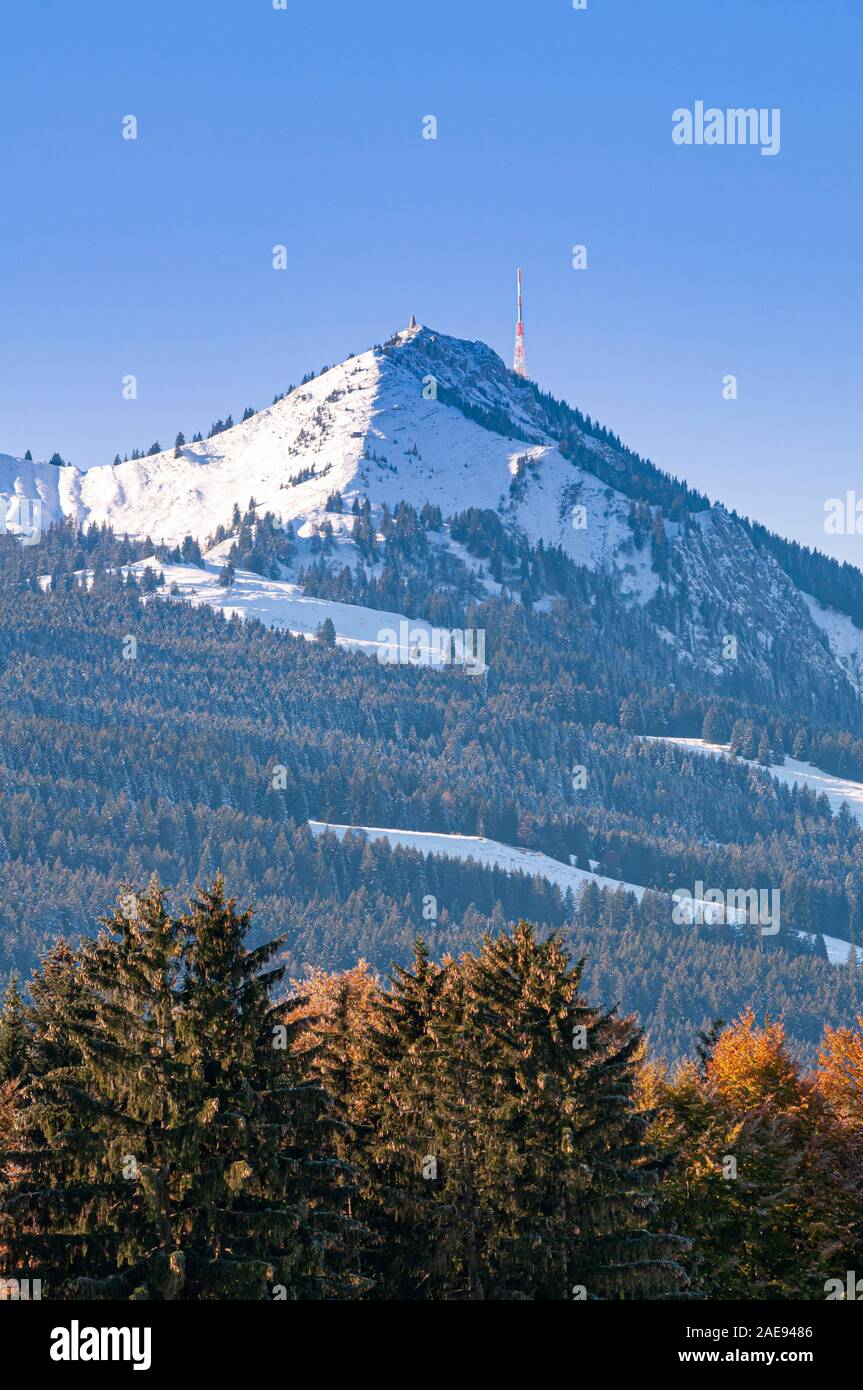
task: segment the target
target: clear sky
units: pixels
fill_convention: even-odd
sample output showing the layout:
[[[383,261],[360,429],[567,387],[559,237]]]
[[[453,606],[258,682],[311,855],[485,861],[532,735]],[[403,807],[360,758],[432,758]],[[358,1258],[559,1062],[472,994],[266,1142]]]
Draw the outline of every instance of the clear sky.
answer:
[[[861,59],[863,7],[859,0],[591,0],[581,12],[568,0],[287,0],[286,11],[260,0],[3,0],[0,21],[0,451],[47,457],[56,449],[82,467],[207,427],[214,418],[265,404],[303,374],[380,341],[410,317],[512,356],[515,266],[524,266],[528,368],[541,384],[615,429],[635,450],[772,528],[860,563],[863,537],[825,537],[824,501],[863,485],[861,462]],[[675,146],[671,112],[701,100],[708,106],[781,108],[781,152],[765,158],[757,147]],[[588,270],[571,268],[572,245],[587,244]],[[287,271],[272,269],[272,246],[287,245]],[[123,400],[122,377],[138,376],[138,400]],[[121,139],[123,116],[138,118],[138,140]],[[724,375],[738,376],[738,400],[722,399]],[[422,139],[423,116],[437,116],[438,140]]]

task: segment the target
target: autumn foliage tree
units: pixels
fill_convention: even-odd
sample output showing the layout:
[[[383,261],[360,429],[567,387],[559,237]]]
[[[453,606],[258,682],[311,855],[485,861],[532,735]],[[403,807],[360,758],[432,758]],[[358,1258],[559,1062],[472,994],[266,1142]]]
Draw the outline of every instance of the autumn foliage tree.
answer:
[[[822,1298],[826,1279],[845,1269],[859,1247],[861,1200],[861,1036],[844,1029],[828,1034],[817,1074],[804,1076],[791,1055],[782,1023],[768,1019],[760,1027],[749,1010],[715,1037],[700,1066],[686,1062],[670,1076],[660,1068],[647,1069],[641,1099],[653,1112],[652,1135],[670,1162],[661,1187],[660,1216],[673,1229],[687,1232],[693,1243],[689,1264],[694,1281],[706,1297],[750,1299]]]

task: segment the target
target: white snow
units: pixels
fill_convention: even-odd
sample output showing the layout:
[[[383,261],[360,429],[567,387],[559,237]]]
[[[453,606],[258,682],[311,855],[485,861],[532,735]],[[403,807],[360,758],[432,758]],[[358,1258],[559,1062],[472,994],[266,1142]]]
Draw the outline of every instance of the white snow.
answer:
[[[848,675],[857,690],[863,693],[863,631],[854,625],[850,617],[824,605],[808,593],[801,591],[801,596],[808,608],[811,616],[817,627],[826,634],[831,651]]]
[[[849,956],[850,943],[832,936],[824,935],[823,938],[829,962],[836,965],[846,965]],[[863,964],[863,947],[857,946],[855,950],[858,964]]]
[[[537,876],[558,886],[563,893],[570,888],[576,898],[585,884],[590,881],[613,892],[619,889],[632,894],[640,901],[647,890],[644,886],[621,881],[566,865],[538,851],[510,846],[484,837],[332,823],[308,820],[309,830],[317,836],[332,832],[342,839],[349,834],[357,834],[374,841],[387,841],[392,847],[415,850],[425,855],[439,855],[492,868],[498,868],[508,873],[522,872],[533,877]],[[681,915],[701,918],[706,924],[745,922],[744,911],[693,898],[679,901]],[[834,964],[845,964],[850,943],[825,935],[824,940],[829,960]],[[863,948],[858,948],[860,960],[863,964]]]
[[[509,873],[521,871],[531,876],[538,876],[559,886],[563,893],[568,887],[577,894],[585,882],[590,881],[614,891],[619,888],[634,895],[640,900],[645,891],[643,886],[622,882],[564,864],[540,852],[506,845],[484,837],[326,823],[311,820],[307,823],[314,834],[319,835],[329,831],[343,837],[349,833],[359,833],[372,840],[386,840],[394,847],[417,850],[426,855],[437,854],[462,860],[472,860],[483,867],[497,867]]]
[[[619,890],[633,894],[639,902],[647,890],[644,886],[613,879],[595,872],[582,870],[559,861],[538,851],[509,846],[485,837],[356,826],[309,821],[310,830],[317,835],[330,831],[342,837],[349,833],[359,833],[373,840],[386,840],[394,847],[417,850],[425,855],[438,854],[466,861],[473,861],[484,867],[496,867],[509,873],[522,872],[531,876],[537,876],[556,885],[564,892],[570,888],[576,897],[586,882],[591,882],[613,892]],[[693,899],[691,903],[684,900],[680,903],[681,914],[690,918],[697,913],[709,924],[721,922],[725,911],[728,921],[745,921],[745,914],[733,908],[724,909],[714,902],[703,902]]]
[[[164,564],[151,556],[128,567],[140,576],[147,567],[164,575],[164,585],[155,593],[158,598],[171,599],[171,587],[176,587],[175,599],[184,599],[195,605],[208,605],[231,617],[258,619],[267,626],[312,638],[326,617],[331,619],[336,631],[337,644],[363,651],[372,656],[398,657],[399,664],[429,665],[438,663],[433,626],[423,619],[412,619],[401,614],[307,596],[298,585],[284,581],[267,579],[251,571],[236,569],[233,586],[226,588],[219,582],[220,565],[206,560],[203,568],[194,565]]]
[[[210,439],[153,455],[119,464],[60,469],[0,455],[0,497],[18,492],[44,498],[45,523],[70,514],[80,523],[108,523],[117,533],[176,545],[188,534],[202,542],[221,525],[228,527],[235,502],[244,513],[252,496],[260,513],[270,511],[305,537],[327,517],[336,532],[349,533],[353,517],[325,512],[326,497],[338,490],[349,505],[368,496],[375,518],[385,502],[393,512],[401,500],[419,508],[426,502],[440,506],[444,517],[471,507],[497,509],[535,541],[560,545],[581,564],[617,569],[625,588],[643,602],[653,594],[659,580],[650,567],[650,549],[635,550],[627,523],[629,499],[563,458],[541,429],[541,412],[528,388],[482,343],[467,343],[421,328],[382,353],[373,350],[346,360],[259,413]],[[451,388],[478,408],[501,410],[536,441],[531,443],[487,430],[456,408],[426,394],[432,374],[442,391]],[[519,458],[531,460],[516,499],[509,494]],[[573,528],[572,507],[577,503],[585,507],[585,527]],[[315,476],[297,481],[312,469]]]
[[[743,764],[768,774],[787,786],[806,786],[816,793],[825,795],[834,814],[845,804],[856,819],[863,825],[863,783],[830,774],[807,762],[787,757],[784,764],[764,766],[752,760],[738,759]],[[730,746],[725,744],[707,743],[702,739],[647,735],[647,740],[667,743],[699,753],[716,757],[730,758]]]
[[[22,496],[41,498],[45,524],[64,514],[80,523],[108,523],[116,532],[176,545],[188,534],[203,544],[219,525],[229,529],[235,503],[244,513],[250,500],[296,530],[298,565],[307,562],[313,532],[327,519],[335,532],[330,564],[356,566],[360,557],[350,538],[352,515],[325,512],[328,495],[338,491],[348,506],[367,499],[376,525],[385,503],[392,513],[402,500],[418,509],[426,502],[439,506],[444,517],[472,508],[496,510],[505,525],[522,530],[530,541],[559,546],[576,562],[614,576],[631,601],[644,605],[656,592],[660,577],[652,569],[650,536],[638,547],[629,524],[631,499],[590,471],[595,466],[624,486],[627,464],[614,447],[584,434],[585,467],[564,459],[548,431],[550,417],[532,385],[515,376],[490,348],[420,327],[330,369],[250,418],[207,440],[116,465],[92,463],[85,471],[0,456],[0,504]],[[740,520],[717,505],[696,514],[689,530],[666,520],[663,528],[674,558],[672,588],[686,582],[687,606],[673,632],[657,627],[657,639],[671,644],[684,660],[695,660],[716,672],[725,669],[701,615],[705,604],[725,609],[729,632],[741,633],[748,661],[767,670],[775,641],[792,642],[816,679],[863,682],[863,635],[846,619],[801,593],[770,555],[755,548]],[[469,417],[479,410],[498,433]],[[487,592],[499,588],[485,575]]]
[[[0,452],[0,514],[8,519],[10,532],[15,529],[15,522],[21,498],[41,506],[41,525],[45,527],[60,520],[64,515],[77,514],[76,493],[81,474],[77,468],[56,466],[13,457]]]

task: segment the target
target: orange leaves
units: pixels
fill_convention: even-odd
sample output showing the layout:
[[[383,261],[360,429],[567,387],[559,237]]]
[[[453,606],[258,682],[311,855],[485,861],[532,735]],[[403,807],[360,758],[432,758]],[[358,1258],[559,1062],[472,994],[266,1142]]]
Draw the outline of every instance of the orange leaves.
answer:
[[[803,1092],[796,1065],[789,1052],[784,1027],[781,1022],[766,1020],[762,1028],[756,1025],[754,1012],[749,1010],[720,1034],[706,1068],[707,1081],[720,1097],[738,1108],[753,1109],[768,1103],[783,1109],[793,1108],[802,1101]]]
[[[815,1083],[816,1089],[842,1124],[863,1134],[863,1018],[858,1018],[858,1028],[825,1028],[823,1043],[819,1055]]]

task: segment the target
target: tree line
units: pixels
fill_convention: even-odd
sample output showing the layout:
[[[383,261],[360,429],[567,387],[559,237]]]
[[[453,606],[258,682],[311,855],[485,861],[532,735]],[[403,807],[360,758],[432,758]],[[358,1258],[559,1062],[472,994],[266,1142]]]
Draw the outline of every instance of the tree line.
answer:
[[[26,1001],[13,986],[0,1013],[0,1264],[8,1277],[41,1279],[44,1298],[171,1299],[573,1300],[702,1297],[758,1299],[818,1298],[863,1255],[863,1030],[826,1029],[816,1067],[801,1071],[777,1021],[757,1022],[751,1013],[704,1031],[696,1055],[672,1071],[648,1059],[636,1021],[589,999],[583,987],[583,959],[572,959],[558,931],[542,936],[527,921],[484,936],[476,948],[435,961],[419,939],[410,960],[381,979],[362,961],[342,973],[316,972],[286,984],[277,939],[250,946],[250,919],[218,878],[173,914],[156,880],[144,891],[125,890],[98,934],[75,949],[59,942],[35,970]]]

